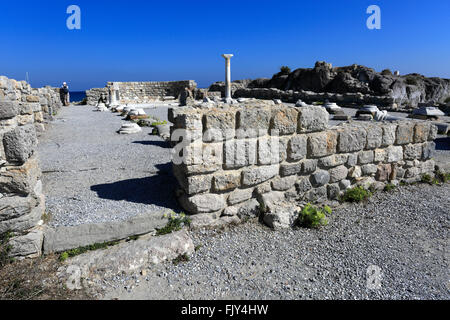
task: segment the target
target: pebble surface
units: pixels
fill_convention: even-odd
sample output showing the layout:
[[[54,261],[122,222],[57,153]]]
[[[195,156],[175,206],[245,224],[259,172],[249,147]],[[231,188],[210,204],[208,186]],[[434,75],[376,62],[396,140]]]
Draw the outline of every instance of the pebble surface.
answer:
[[[198,249],[189,261],[175,265],[169,262],[152,268],[141,275],[126,278],[118,276],[108,284],[105,299],[289,299],[450,299],[449,256],[450,185],[436,186],[420,184],[403,187],[391,193],[379,192],[364,205],[347,205],[335,210],[329,218],[329,225],[319,230],[299,229],[295,230],[273,231],[256,221],[230,228],[224,231],[194,231],[192,236]]]
[[[63,108],[40,139],[38,150],[43,177],[43,184],[47,210],[51,215],[50,227],[71,226],[88,223],[97,223],[115,221],[123,221],[140,214],[150,214],[163,211],[178,210],[173,192],[175,181],[171,174],[171,158],[169,145],[159,137],[151,135],[152,128],[145,127],[142,132],[123,136],[117,133],[123,123],[127,123],[118,113],[104,112],[95,112],[93,106],[72,106],[68,108]],[[167,120],[167,106],[159,106],[155,108],[144,106],[147,114],[162,120]]]

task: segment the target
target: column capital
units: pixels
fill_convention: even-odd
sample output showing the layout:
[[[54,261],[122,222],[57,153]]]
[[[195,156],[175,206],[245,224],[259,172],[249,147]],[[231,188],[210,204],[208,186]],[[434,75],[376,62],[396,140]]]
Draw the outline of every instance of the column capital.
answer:
[[[231,54],[222,54],[222,57],[228,60],[229,59],[230,59],[235,55]]]

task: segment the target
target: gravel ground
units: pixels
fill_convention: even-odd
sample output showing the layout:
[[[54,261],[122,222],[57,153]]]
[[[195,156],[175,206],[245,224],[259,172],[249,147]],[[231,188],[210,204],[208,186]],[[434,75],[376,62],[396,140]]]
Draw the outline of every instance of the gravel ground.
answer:
[[[96,223],[110,221],[123,221],[140,214],[149,214],[170,209],[178,210],[173,193],[174,180],[171,175],[170,156],[169,146],[159,137],[151,135],[151,128],[144,128],[141,133],[130,135],[119,135],[117,131],[125,121],[117,114],[106,112],[94,112],[92,106],[73,106],[69,108],[63,108],[49,128],[40,138],[39,151],[41,167],[43,172],[44,193],[47,198],[47,210],[52,216],[50,226],[72,226],[87,223]],[[149,108],[149,105],[143,105],[147,114],[167,121],[167,107]]]
[[[168,263],[152,268],[146,276],[120,277],[105,283],[106,290],[105,299],[302,299],[450,299],[449,248],[450,185],[434,186],[421,184],[404,187],[392,193],[381,192],[372,197],[366,205],[347,205],[336,210],[332,215],[328,226],[319,230],[300,229],[296,230],[273,231],[256,222],[251,222],[222,231],[197,231],[192,234],[196,246],[201,246],[188,262],[176,265]],[[373,290],[367,287],[367,271],[370,266],[377,266],[381,271],[381,289]]]

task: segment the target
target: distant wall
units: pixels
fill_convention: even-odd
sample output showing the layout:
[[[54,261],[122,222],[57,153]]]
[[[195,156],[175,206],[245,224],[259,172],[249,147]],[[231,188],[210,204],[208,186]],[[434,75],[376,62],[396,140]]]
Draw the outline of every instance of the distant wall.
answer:
[[[438,128],[425,122],[404,121],[392,123],[352,122],[333,127],[328,126],[329,115],[323,107],[253,106],[239,107],[234,105],[221,108],[184,107],[170,109],[169,118],[174,124],[171,139],[178,142],[177,129],[183,129],[192,140],[188,139],[183,150],[176,149],[176,154],[183,155],[184,163],[174,163],[173,169],[180,186],[179,199],[185,210],[192,214],[203,214],[214,218],[251,215],[259,212],[261,198],[273,192],[278,196],[321,202],[330,199],[336,199],[349,187],[359,185],[370,187],[383,188],[386,183],[404,181],[411,182],[420,180],[423,174],[433,174],[436,166],[431,156]],[[271,130],[279,130],[280,137],[271,135]]]

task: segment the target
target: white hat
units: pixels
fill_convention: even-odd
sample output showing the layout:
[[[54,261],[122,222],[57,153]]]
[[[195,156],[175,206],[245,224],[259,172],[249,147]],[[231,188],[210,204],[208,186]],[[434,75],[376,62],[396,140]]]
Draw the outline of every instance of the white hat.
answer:
[[[63,81],[63,85],[66,85],[68,83],[64,82]]]

